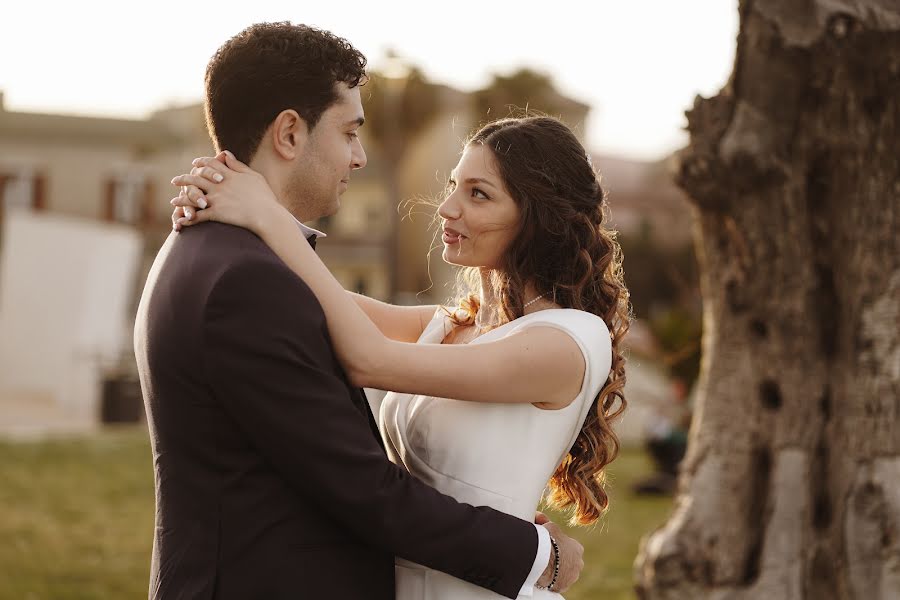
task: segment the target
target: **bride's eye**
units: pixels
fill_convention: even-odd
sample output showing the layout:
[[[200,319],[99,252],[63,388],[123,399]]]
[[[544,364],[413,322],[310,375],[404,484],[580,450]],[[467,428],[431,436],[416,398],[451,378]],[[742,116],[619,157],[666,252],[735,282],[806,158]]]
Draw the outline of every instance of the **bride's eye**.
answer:
[[[476,187],[472,187],[472,196],[478,198],[485,200],[490,200],[490,197],[484,192],[480,189]]]

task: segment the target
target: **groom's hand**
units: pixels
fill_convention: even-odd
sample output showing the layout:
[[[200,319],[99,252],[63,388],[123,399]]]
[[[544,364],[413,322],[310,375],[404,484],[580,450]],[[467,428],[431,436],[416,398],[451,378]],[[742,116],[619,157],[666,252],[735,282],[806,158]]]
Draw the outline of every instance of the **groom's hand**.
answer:
[[[559,574],[556,582],[553,586],[552,592],[566,592],[577,581],[584,566],[583,557],[584,548],[578,541],[564,534],[561,528],[553,522],[549,521],[543,525],[556,541],[559,548]],[[536,583],[540,586],[546,587],[552,581],[554,568],[553,552],[551,552],[551,558],[546,569]]]

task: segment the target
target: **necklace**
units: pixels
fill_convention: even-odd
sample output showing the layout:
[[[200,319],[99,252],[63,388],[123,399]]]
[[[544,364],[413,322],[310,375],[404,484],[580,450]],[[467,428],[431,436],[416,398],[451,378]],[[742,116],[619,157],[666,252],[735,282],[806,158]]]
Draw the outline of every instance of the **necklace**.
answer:
[[[496,326],[500,324],[499,321],[491,323],[485,325],[480,323],[479,318],[481,311],[476,316],[474,325],[478,328],[479,332],[480,331],[486,328]],[[542,298],[546,296],[546,294],[542,294],[523,304],[523,310],[536,302]]]
[[[530,301],[524,304],[523,305],[523,309],[533,304],[545,296],[547,294],[541,294]]]

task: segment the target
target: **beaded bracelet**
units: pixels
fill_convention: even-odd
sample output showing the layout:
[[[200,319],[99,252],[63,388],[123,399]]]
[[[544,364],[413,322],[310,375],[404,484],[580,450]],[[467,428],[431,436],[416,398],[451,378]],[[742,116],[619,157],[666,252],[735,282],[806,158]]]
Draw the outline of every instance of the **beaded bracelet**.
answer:
[[[539,585],[535,585],[536,588],[551,591],[553,587],[556,583],[558,578],[560,566],[560,556],[558,544],[551,534],[550,539],[554,553],[554,573],[551,582],[545,587]]]

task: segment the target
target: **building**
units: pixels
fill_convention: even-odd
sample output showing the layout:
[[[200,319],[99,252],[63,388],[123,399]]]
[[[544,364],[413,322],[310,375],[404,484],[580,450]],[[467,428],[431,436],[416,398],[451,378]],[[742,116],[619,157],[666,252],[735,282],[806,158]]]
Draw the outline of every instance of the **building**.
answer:
[[[141,264],[130,301],[133,315],[148,269],[160,246],[171,231],[169,199],[178,191],[168,183],[173,175],[187,171],[193,157],[213,154],[201,104],[163,108],[142,119],[119,119],[6,111],[0,91],[0,225],[9,211],[24,210],[78,218],[96,225],[111,224],[110,229],[136,231],[142,241]],[[318,252],[347,289],[406,304],[446,302],[452,296],[456,270],[442,262],[434,207],[460,154],[463,141],[483,119],[472,94],[441,85],[429,84],[430,116],[403,145],[403,152],[390,161],[386,141],[362,134],[369,161],[366,168],[354,174],[340,211],[332,217],[309,224],[329,234],[318,246]],[[667,231],[679,238],[687,229],[671,224],[689,222],[685,203],[667,179],[658,185],[652,174],[660,170],[652,164],[622,161],[609,157],[595,157],[594,164],[603,174],[611,193],[613,226],[632,231],[650,218],[656,231]],[[589,107],[559,96],[553,102],[559,116],[581,137]],[[367,120],[389,123],[394,115],[367,107]],[[65,418],[51,407],[36,416],[46,422]],[[132,361],[130,340],[122,340],[123,361]],[[637,438],[640,427],[635,425],[630,437]],[[24,339],[15,341],[26,345],[34,340]],[[95,389],[97,381],[83,387]]]
[[[214,154],[200,104],[160,109],[144,119],[120,119],[7,111],[0,91],[0,223],[6,210],[21,208],[128,225],[140,231],[145,241],[144,275],[170,229],[171,199],[177,191],[169,182],[172,176],[187,171],[194,157]],[[462,141],[479,122],[473,95],[442,85],[427,84],[435,105],[426,123],[404,145],[404,152],[394,160],[385,160],[384,142],[364,138],[369,162],[366,168],[353,174],[351,186],[343,196],[341,210],[334,216],[309,225],[323,229],[329,236],[318,246],[319,254],[346,288],[382,299],[392,298],[400,303],[443,302],[450,294],[454,273],[437,255],[429,262],[427,257],[435,239],[432,224],[434,209],[422,201],[437,199],[459,157]],[[563,119],[580,132],[589,107],[558,95],[555,105],[564,107]],[[366,120],[390,120],[391,115],[369,112]],[[140,285],[135,290],[136,305]]]
[[[144,275],[148,270],[157,250],[171,230],[169,201],[178,192],[169,182],[172,176],[189,170],[191,159],[214,153],[207,133],[201,104],[157,111],[144,120],[115,119],[5,111],[0,95],[0,221],[7,210],[27,209],[131,226],[140,231],[145,241]],[[329,243],[322,245],[323,255],[346,285],[382,297],[387,295],[384,243],[387,233],[383,207],[387,202],[376,175],[377,167],[356,178],[354,187],[345,199],[346,208],[330,229]]]
[[[626,235],[634,235],[644,230],[663,248],[673,248],[692,243],[693,221],[693,210],[686,195],[673,181],[672,175],[674,156],[657,162],[635,161],[607,155],[594,155],[592,159],[595,167],[601,174],[601,181],[608,194],[612,227]]]

